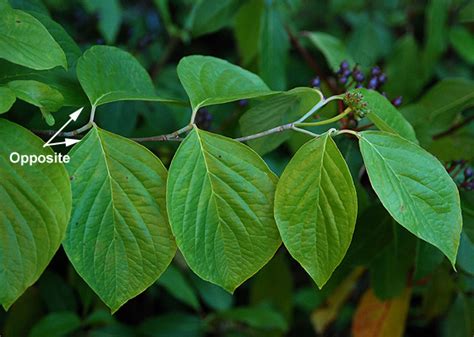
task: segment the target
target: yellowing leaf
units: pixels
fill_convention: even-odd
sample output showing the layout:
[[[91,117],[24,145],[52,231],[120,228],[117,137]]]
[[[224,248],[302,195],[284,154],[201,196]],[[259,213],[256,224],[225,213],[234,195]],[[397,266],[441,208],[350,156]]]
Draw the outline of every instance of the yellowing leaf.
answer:
[[[411,293],[411,288],[407,288],[400,296],[387,301],[380,301],[374,294],[372,288],[366,291],[358,305],[352,324],[352,335],[355,337],[399,337],[403,336]]]

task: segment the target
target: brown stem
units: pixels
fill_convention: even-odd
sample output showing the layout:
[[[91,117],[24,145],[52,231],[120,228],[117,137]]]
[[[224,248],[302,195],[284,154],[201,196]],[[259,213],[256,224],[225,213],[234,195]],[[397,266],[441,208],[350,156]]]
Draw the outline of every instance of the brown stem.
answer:
[[[447,130],[437,134],[433,136],[433,139],[436,140],[444,137],[449,135],[453,133],[459,129],[467,125],[472,121],[474,120],[474,115],[464,119],[464,120],[452,126]]]

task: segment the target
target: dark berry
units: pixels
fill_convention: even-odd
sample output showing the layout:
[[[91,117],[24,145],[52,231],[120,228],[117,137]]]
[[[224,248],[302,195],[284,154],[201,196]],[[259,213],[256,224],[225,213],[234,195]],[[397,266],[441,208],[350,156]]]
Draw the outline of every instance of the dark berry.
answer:
[[[466,184],[465,189],[469,191],[474,190],[474,182],[470,182]]]
[[[378,78],[376,77],[372,77],[369,81],[367,88],[370,89],[377,89],[378,85],[379,85]]]
[[[356,89],[361,88],[363,88],[363,84],[361,83],[357,83],[355,87]]]
[[[470,167],[469,167],[464,170],[464,176],[466,180],[471,178],[472,176],[473,178],[474,173],[472,168]]]
[[[374,66],[371,70],[371,75],[373,76],[377,76],[381,74],[381,68],[378,66]]]
[[[403,97],[401,96],[400,96],[396,97],[396,98],[392,100],[392,104],[396,107],[398,107],[402,104],[403,100]]]
[[[357,70],[352,73],[352,76],[355,81],[360,83],[364,81],[365,80],[365,76],[364,75],[361,71]]]
[[[320,77],[318,76],[314,78],[311,83],[312,85],[312,87],[320,87],[321,83]]]
[[[381,85],[387,82],[387,78],[388,79],[385,73],[381,73],[378,77],[378,80]]]
[[[195,118],[195,123],[200,129],[207,130],[211,127],[212,121],[212,116],[207,109],[203,108],[202,108],[198,110],[198,111]]]
[[[348,79],[347,77],[343,76],[339,78],[339,83],[342,84],[346,84]]]
[[[96,44],[99,45],[103,45],[105,44],[105,40],[101,38],[100,38],[96,40]]]
[[[241,99],[243,100],[239,100],[238,103],[240,107],[244,107],[248,106],[248,102],[249,103],[247,99]]]
[[[350,66],[348,62],[348,61],[345,60],[341,62],[340,67],[343,70],[348,70]]]

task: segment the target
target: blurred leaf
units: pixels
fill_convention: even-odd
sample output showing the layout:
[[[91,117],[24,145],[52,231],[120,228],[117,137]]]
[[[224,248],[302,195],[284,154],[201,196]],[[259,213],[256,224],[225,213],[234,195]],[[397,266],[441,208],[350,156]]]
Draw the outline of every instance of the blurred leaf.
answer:
[[[10,88],[6,87],[0,87],[0,114],[9,111],[11,107],[12,107],[16,100],[16,96],[14,92]]]
[[[49,69],[53,68],[57,66],[61,66],[67,69],[67,63],[65,54],[61,48],[42,24],[36,19],[28,13],[7,7],[1,10],[0,21],[0,57],[14,63],[38,70]]]
[[[448,136],[433,140],[430,144],[426,146],[427,150],[438,158],[441,162],[448,162],[460,159],[461,158],[468,161],[472,161],[474,158],[474,136],[472,133],[465,130],[461,130]]]
[[[89,333],[87,337],[137,337],[137,335],[133,328],[130,327],[123,324],[112,324],[114,325],[109,325],[104,327],[98,328],[91,331]]]
[[[451,28],[449,37],[451,44],[456,51],[466,62],[470,64],[474,64],[474,37],[472,33],[466,28],[462,26],[456,26]]]
[[[467,192],[461,192],[461,202],[463,218],[464,221],[463,228],[464,233],[468,236],[471,241],[474,242],[474,193],[465,191]]]
[[[265,1],[265,7],[260,34],[259,72],[262,78],[269,86],[272,90],[284,90],[286,87],[286,67],[289,48],[289,44],[288,35],[285,29],[285,24],[283,21],[282,16],[277,5],[278,1]]]
[[[369,17],[364,15],[363,20],[356,26],[351,35],[348,42],[348,49],[355,62],[364,66],[373,66],[381,56],[383,56],[389,52],[391,47],[391,36],[389,31],[386,26],[379,24]]]
[[[143,104],[143,102],[128,102],[123,101],[119,102],[116,102],[102,106],[96,114],[96,120],[99,125],[108,131],[127,137],[131,137],[136,129],[138,120],[139,110],[147,108]]]
[[[366,117],[376,125],[380,130],[399,135],[400,136],[415,143],[418,143],[413,127],[410,124],[396,108],[391,103],[388,99],[376,91],[363,88],[354,91],[363,94],[363,102],[367,103],[367,108],[369,112]]]
[[[415,256],[416,242],[415,237],[397,224],[393,224],[394,240],[386,247],[382,251],[373,261],[370,266],[371,286],[377,298],[384,300],[391,299],[401,295],[407,285],[409,272],[413,265]]]
[[[459,12],[459,21],[462,22],[474,22],[474,3],[472,2],[467,1],[464,5]]]
[[[432,136],[449,128],[460,113],[468,107],[474,106],[474,82],[463,79],[444,79],[436,84],[427,92],[423,96],[414,106],[405,107],[402,112],[414,127],[417,135],[421,143],[430,144]]]
[[[403,97],[405,101],[410,101],[418,95],[424,84],[423,75],[423,69],[419,66],[418,61],[421,57],[418,45],[414,37],[408,34],[397,41],[392,52],[387,61],[386,72],[389,80],[387,82],[383,87],[384,89],[390,97],[401,96]]]
[[[457,262],[458,267],[471,275],[474,275],[474,244],[464,232],[461,237],[460,245],[458,253]]]
[[[390,245],[393,240],[394,235],[393,226],[393,220],[386,210],[379,204],[369,206],[363,213],[359,215],[352,240],[345,259],[351,264],[368,266],[377,256],[381,254],[386,247]]]
[[[232,306],[234,301],[234,297],[230,294],[221,288],[209,282],[203,280],[197,276],[193,272],[192,276],[192,280],[199,293],[200,296],[207,306],[214,310],[220,311],[228,309]]]
[[[249,109],[242,115],[239,121],[241,130],[243,136],[251,135],[284,124],[294,121],[312,108],[320,99],[316,91],[311,88],[300,87],[268,98]],[[289,138],[289,132],[284,132],[275,134],[262,138],[248,141],[248,145],[261,155],[272,151]]]
[[[217,314],[220,318],[243,323],[250,327],[258,329],[286,331],[288,329],[288,325],[282,314],[267,307],[262,306],[260,307],[240,307],[228,310]]]
[[[445,319],[442,324],[441,337],[468,337],[473,335],[474,331],[474,323],[472,320],[472,316],[471,314],[472,310],[467,299],[463,294],[459,293],[456,298],[449,311]]]
[[[453,293],[455,289],[455,285],[447,268],[439,268],[431,277],[428,284],[424,289],[422,308],[423,315],[429,320],[438,317],[445,313],[451,303]]]
[[[81,323],[79,317],[75,313],[66,311],[64,312],[57,312],[49,314],[41,319],[32,329],[28,337],[61,337],[66,336],[79,328]]]
[[[416,258],[415,265],[415,271],[413,277],[414,281],[428,276],[438,268],[444,260],[444,256],[437,248],[426,242],[421,240],[417,240]]]
[[[44,313],[44,308],[37,288],[32,287],[26,290],[24,294],[16,301],[10,309],[2,329],[2,334],[6,337],[19,337],[28,336],[29,331],[35,323],[43,317]]]
[[[119,31],[122,20],[122,9],[119,0],[103,0],[99,1],[89,0],[83,0],[85,6],[89,12],[97,12],[99,17],[99,24],[98,28],[102,35],[109,44],[113,44],[115,42],[117,35]]]
[[[248,0],[240,7],[235,16],[234,33],[241,57],[242,57],[242,64],[247,65],[257,56],[260,42],[260,34],[256,34],[255,32],[260,32],[262,24],[264,9],[264,0]]]
[[[68,311],[75,312],[78,307],[74,291],[66,281],[56,273],[48,271],[43,274],[38,283],[41,297],[50,312],[61,311]]]
[[[141,333],[140,336],[147,337],[203,337],[205,329],[204,322],[199,317],[177,313],[175,314],[169,314],[146,319],[137,329]]]
[[[326,33],[320,32],[312,32],[307,35],[310,40],[314,45],[325,57],[327,62],[330,67],[334,72],[338,70],[341,62],[345,60],[351,64],[355,63],[349,54],[344,43],[342,41],[335,37]]]
[[[354,337],[402,337],[404,332],[411,294],[411,289],[406,288],[400,296],[391,300],[381,301],[376,297],[371,289],[367,290],[362,297],[359,303],[352,322],[352,333]]]
[[[193,308],[197,311],[200,307],[199,302],[194,290],[182,274],[180,270],[172,265],[170,265],[160,278],[158,284],[162,286],[171,294],[177,299]]]
[[[462,224],[458,189],[444,167],[437,159],[417,145],[398,136],[383,132],[373,131],[359,132],[359,143],[371,184],[382,203],[396,221],[418,237],[438,247],[448,258],[454,267]],[[434,181],[433,176],[438,177]]]
[[[228,25],[231,21],[237,10],[240,2],[236,0],[222,0],[218,1],[210,0],[198,0],[194,6],[189,18],[190,21],[189,26],[193,36],[196,37],[215,32]]]
[[[291,272],[289,262],[284,252],[279,252],[254,278],[250,290],[250,305],[270,304],[282,314],[288,322],[291,320],[293,307],[293,276]]]
[[[242,99],[268,95],[273,93],[261,79],[256,75],[244,69],[230,63],[224,60],[208,56],[195,55],[182,58],[178,65],[177,69],[180,80],[186,91],[189,97],[193,110],[209,105],[226,103]]]
[[[157,101],[164,102],[173,102],[173,100],[164,99],[156,96],[154,87],[151,79],[146,71],[132,55],[116,47],[102,46],[93,46],[86,51],[79,60],[77,66],[77,72],[78,78],[92,105],[96,106],[116,101],[131,100]]]
[[[358,279],[359,279],[363,272],[363,268],[354,268],[352,272],[337,288],[326,300],[323,306],[318,307],[311,315],[311,321],[315,330],[319,334],[323,334],[330,324],[332,324],[337,317],[342,307],[356,287]]]
[[[447,47],[448,33],[447,25],[448,21],[449,6],[450,2],[449,0],[431,0],[426,10],[425,17],[425,45],[422,56],[421,67],[424,71],[424,78],[429,79],[434,69],[436,63]]]
[[[42,0],[6,0],[4,1],[9,2],[12,7],[16,9],[20,9],[26,11],[32,11],[40,13],[45,15],[49,15],[48,10],[44,4]]]

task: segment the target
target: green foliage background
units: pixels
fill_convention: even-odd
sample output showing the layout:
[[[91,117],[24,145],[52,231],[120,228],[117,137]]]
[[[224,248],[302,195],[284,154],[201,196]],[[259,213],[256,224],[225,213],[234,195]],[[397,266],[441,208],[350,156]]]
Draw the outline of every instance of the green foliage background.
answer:
[[[0,335],[8,337],[75,336],[144,336],[175,337],[224,336],[362,336],[354,327],[362,296],[370,287],[380,301],[391,303],[411,292],[404,334],[382,329],[373,336],[473,336],[474,325],[474,192],[466,190],[463,170],[474,160],[474,32],[474,2],[465,0],[389,1],[221,0],[132,1],[0,0],[0,111],[3,118],[32,130],[43,130],[62,125],[77,107],[86,107],[76,127],[86,124],[91,104],[97,107],[95,121],[98,126],[70,153],[77,160],[65,170],[58,168],[52,174],[82,179],[73,183],[73,205],[81,201],[75,197],[89,186],[104,186],[117,204],[141,205],[144,200],[155,203],[148,190],[164,192],[165,170],[158,157],[169,171],[168,189],[183,183],[174,172],[193,177],[195,165],[202,168],[195,177],[204,191],[218,200],[230,190],[214,189],[212,175],[222,177],[241,160],[249,166],[231,175],[245,191],[272,189],[278,176],[296,191],[299,185],[326,179],[312,164],[317,163],[333,175],[334,184],[320,189],[329,194],[346,185],[343,220],[351,228],[358,210],[355,232],[349,247],[350,235],[325,259],[308,244],[304,256],[297,256],[303,245],[284,221],[304,221],[307,214],[293,214],[283,207],[292,202],[311,205],[324,203],[310,193],[291,193],[277,187],[275,202],[282,212],[275,214],[284,243],[267,265],[280,240],[276,228],[260,234],[265,251],[228,262],[235,269],[250,259],[255,270],[231,279],[216,274],[216,268],[197,256],[189,260],[178,252],[167,269],[176,249],[169,227],[156,228],[149,245],[167,248],[168,254],[146,268],[143,279],[133,280],[133,272],[144,266],[130,266],[128,274],[116,267],[116,280],[131,280],[123,289],[115,290],[101,273],[114,271],[91,268],[93,255],[81,261],[82,242],[87,242],[86,252],[94,252],[97,242],[110,242],[111,232],[81,233],[81,224],[103,214],[102,222],[117,221],[117,228],[127,231],[102,202],[74,207],[67,238],[45,271],[21,281],[25,288],[41,276],[19,299],[0,297],[3,304],[11,305],[8,312],[0,309]],[[300,147],[312,137],[291,131],[247,142],[255,151],[205,131],[193,129],[177,153],[177,142],[149,142],[146,149],[115,135],[132,138],[166,134],[183,127],[202,106],[212,117],[208,131],[234,138],[253,134],[302,117],[319,97],[309,88],[315,75],[322,79],[321,89],[326,96],[345,92],[335,73],[344,59],[366,71],[378,64],[389,77],[382,90],[390,100],[403,95],[403,104],[397,111],[384,97],[366,89],[359,90],[368,100],[372,113],[355,128],[370,128],[369,124],[417,143],[443,163],[459,189],[464,227],[458,252],[444,235],[443,228],[459,223],[457,212],[413,214],[419,227],[411,225],[413,218],[396,217],[400,206],[390,193],[402,195],[423,210],[424,204],[415,197],[419,182],[435,188],[442,203],[457,204],[457,194],[436,160],[411,142],[386,134],[363,132],[360,145],[351,137],[340,136],[334,140],[327,134]],[[35,47],[35,53],[24,59],[11,51],[12,42],[6,36],[12,20],[35,20],[43,24],[41,31],[21,35],[24,44]],[[192,189],[168,195],[167,200],[158,200],[156,209],[130,215],[141,227],[134,235],[139,238],[149,219],[166,219],[165,203],[184,204],[188,194],[202,192]],[[198,250],[181,210],[167,207],[172,228],[184,256]],[[1,155],[16,143],[26,152],[40,140],[8,123],[0,128]],[[130,199],[114,191],[114,182],[129,171],[146,169],[154,173]],[[68,215],[62,213],[33,235],[49,235],[51,242],[34,242],[53,254],[61,239],[47,231]],[[46,191],[36,206],[45,214],[56,208],[66,212],[71,206]],[[385,186],[390,169],[415,176],[419,180]],[[206,77],[208,67],[224,72],[218,95],[213,98],[216,77]],[[0,179],[21,183],[37,183],[3,170]],[[349,126],[343,121],[308,129],[319,134],[331,127]],[[237,70],[226,62],[188,55],[208,55],[229,61],[255,74]],[[323,108],[319,117],[329,118],[338,111],[337,103]],[[0,294],[16,292],[11,284],[0,284]],[[103,174],[96,174],[88,164],[91,155]],[[403,327],[404,314],[387,319]],[[8,17],[6,4],[23,11]],[[49,174],[36,170],[33,178],[46,180]],[[222,167],[215,158],[232,153]],[[272,202],[263,198],[257,201],[272,210]],[[27,241],[22,247],[25,254],[34,254]],[[15,207],[7,198],[0,211]],[[14,271],[35,269],[37,265],[24,265]],[[10,268],[19,262],[10,256],[6,263]],[[63,194],[71,193],[65,185],[56,187]],[[224,253],[215,265],[226,266]],[[251,251],[255,244],[243,245],[242,251]],[[290,169],[307,169],[304,176]],[[257,158],[260,154],[273,173]],[[384,146],[396,148],[386,152],[379,151]],[[339,164],[324,162],[325,155]],[[95,293],[82,278],[95,285]],[[433,238],[432,226],[441,231]],[[377,162],[378,156],[386,158],[383,165]],[[291,158],[296,159],[281,176]],[[322,223],[329,232],[332,222]],[[324,265],[311,264],[323,258]],[[412,148],[413,160],[405,153]],[[202,278],[221,285],[230,293]],[[287,91],[276,96],[270,91]],[[39,221],[32,213],[29,221]],[[338,208],[330,202],[324,207]]]

